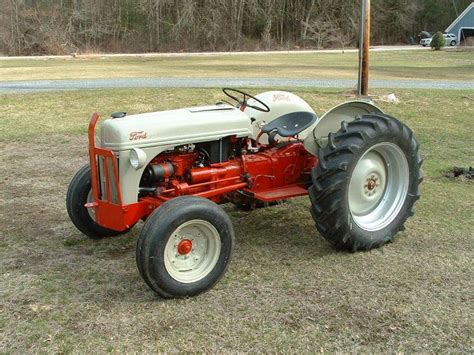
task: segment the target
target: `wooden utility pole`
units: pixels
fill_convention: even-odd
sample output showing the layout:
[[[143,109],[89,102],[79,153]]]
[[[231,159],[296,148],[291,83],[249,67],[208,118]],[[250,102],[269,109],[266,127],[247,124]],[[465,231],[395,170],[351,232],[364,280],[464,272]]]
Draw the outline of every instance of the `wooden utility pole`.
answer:
[[[455,10],[456,16],[459,17],[459,13],[456,5],[455,0],[452,0],[453,6]]]
[[[359,44],[359,73],[358,96],[368,96],[369,63],[370,34],[370,19],[371,15],[370,4],[370,0],[362,0],[362,10],[361,14],[360,27],[361,34]]]

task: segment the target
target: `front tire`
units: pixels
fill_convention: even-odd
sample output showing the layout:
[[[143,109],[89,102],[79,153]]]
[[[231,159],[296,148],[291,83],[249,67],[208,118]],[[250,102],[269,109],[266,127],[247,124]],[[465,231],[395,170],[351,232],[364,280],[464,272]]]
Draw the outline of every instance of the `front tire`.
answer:
[[[413,214],[413,205],[419,198],[419,185],[422,180],[421,169],[422,160],[419,153],[419,146],[411,130],[405,125],[394,118],[380,114],[369,114],[348,123],[342,122],[339,132],[329,134],[329,143],[319,151],[320,164],[312,171],[312,183],[309,193],[312,203],[311,211],[318,230],[322,236],[338,248],[353,250],[369,250],[383,245],[392,240],[398,231],[403,230],[406,219]]]
[[[453,39],[450,43],[450,46],[455,46],[456,45],[456,41],[454,40]]]
[[[137,266],[142,277],[152,290],[164,298],[194,296],[211,288],[224,274],[230,262],[234,241],[234,233],[232,223],[226,213],[217,205],[207,199],[189,196],[175,198],[165,203],[148,217],[137,242],[136,258]]]
[[[101,239],[105,237],[119,235],[128,231],[118,232],[101,226],[95,222],[95,217],[93,209],[89,209],[84,206],[87,202],[92,202],[92,192],[91,187],[90,166],[87,164],[80,169],[74,176],[69,185],[66,198],[66,205],[68,214],[71,220],[77,229],[87,236],[92,239]]]

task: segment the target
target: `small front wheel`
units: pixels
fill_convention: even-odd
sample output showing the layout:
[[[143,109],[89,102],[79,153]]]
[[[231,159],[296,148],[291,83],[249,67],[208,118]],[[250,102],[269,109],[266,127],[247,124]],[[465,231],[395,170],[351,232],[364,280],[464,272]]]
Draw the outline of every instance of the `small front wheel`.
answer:
[[[103,227],[96,223],[94,209],[86,208],[84,204],[93,202],[91,186],[91,170],[89,164],[87,164],[80,169],[74,176],[69,185],[66,198],[66,205],[68,214],[71,220],[78,230],[92,239],[99,239],[110,236],[114,236],[125,233],[129,230],[119,232]]]
[[[232,224],[226,213],[217,205],[207,199],[189,196],[183,196],[168,201],[155,211],[147,220],[138,239],[136,255],[137,266],[141,275],[145,281],[156,293],[165,298],[193,296],[210,289],[224,274],[230,261],[234,242],[234,233]]]

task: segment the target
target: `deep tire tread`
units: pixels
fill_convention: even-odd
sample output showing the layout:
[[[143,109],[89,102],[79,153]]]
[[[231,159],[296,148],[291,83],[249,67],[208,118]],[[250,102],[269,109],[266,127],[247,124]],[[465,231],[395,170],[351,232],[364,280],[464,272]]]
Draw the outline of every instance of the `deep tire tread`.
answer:
[[[405,229],[404,224],[406,219],[414,214],[413,207],[415,202],[420,198],[419,185],[424,178],[420,169],[423,161],[419,152],[419,145],[411,129],[395,118],[384,114],[374,113],[356,117],[354,121],[342,122],[339,132],[328,134],[328,145],[320,149],[318,156],[320,165],[313,169],[311,176],[313,185],[308,190],[311,203],[311,214],[321,235],[337,248],[353,251],[362,250],[369,250],[383,245],[392,241],[396,233]],[[386,231],[378,233],[371,233],[361,230],[352,220],[348,208],[346,196],[351,173],[360,156],[373,145],[388,140],[402,145],[410,166],[410,177],[409,190],[402,210]]]

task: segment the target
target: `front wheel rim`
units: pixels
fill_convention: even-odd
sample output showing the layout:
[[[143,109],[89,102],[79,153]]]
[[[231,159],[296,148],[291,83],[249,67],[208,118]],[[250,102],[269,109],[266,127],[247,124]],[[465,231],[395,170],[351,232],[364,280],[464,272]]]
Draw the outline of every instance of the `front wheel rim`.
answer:
[[[164,252],[164,262],[166,270],[171,277],[177,281],[183,283],[191,283],[196,282],[206,277],[215,267],[219,259],[221,247],[220,235],[216,228],[209,222],[202,220],[191,220],[180,225],[170,236],[166,244]]]
[[[349,208],[353,221],[361,228],[368,231],[378,231],[388,226],[399,214],[405,201],[407,195],[409,184],[409,169],[406,157],[402,150],[395,144],[386,142],[375,145],[365,152],[356,165],[353,171],[349,185],[348,198]]]
[[[95,222],[96,222],[95,208],[91,207],[86,207],[88,213],[91,219]],[[92,192],[92,188],[88,193],[86,200],[87,204],[93,203],[94,201],[93,193]]]

